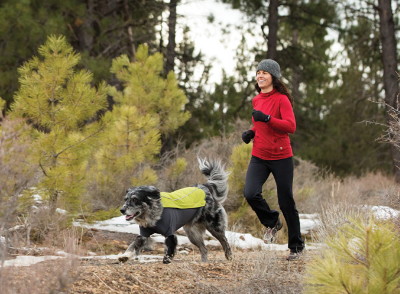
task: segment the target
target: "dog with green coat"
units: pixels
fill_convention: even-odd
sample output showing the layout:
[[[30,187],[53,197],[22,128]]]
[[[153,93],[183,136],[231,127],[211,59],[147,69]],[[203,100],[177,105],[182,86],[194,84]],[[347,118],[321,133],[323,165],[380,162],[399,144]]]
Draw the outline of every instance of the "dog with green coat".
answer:
[[[203,236],[207,230],[220,242],[228,260],[232,259],[232,254],[230,246],[225,235],[227,224],[227,215],[222,204],[228,195],[228,175],[220,161],[208,161],[204,159],[198,159],[200,171],[208,178],[206,183],[191,187],[184,188],[171,192],[160,192],[155,186],[142,186],[129,188],[125,197],[125,202],[120,212],[125,215],[127,221],[134,221],[139,224],[140,233],[131,244],[123,255],[119,257],[119,262],[125,262],[134,255],[138,256],[152,234],[157,233],[165,236],[165,254],[163,258],[163,263],[167,264],[171,262],[176,253],[177,242],[176,231],[182,227],[193,244],[199,248],[202,262],[207,262],[207,249],[204,243]]]

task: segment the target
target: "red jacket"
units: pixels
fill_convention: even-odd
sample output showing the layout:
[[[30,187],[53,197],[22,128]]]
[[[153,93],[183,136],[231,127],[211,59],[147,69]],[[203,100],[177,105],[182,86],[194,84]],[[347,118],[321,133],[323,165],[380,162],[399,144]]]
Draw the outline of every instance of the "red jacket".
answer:
[[[292,106],[287,96],[273,89],[270,93],[261,93],[254,97],[252,101],[253,109],[261,111],[266,114],[271,116],[270,121],[266,123],[252,120],[253,124],[252,130],[256,133],[253,142],[252,156],[253,155],[264,160],[275,160],[284,159],[293,156],[292,149],[288,133],[294,133],[296,129],[296,122]]]

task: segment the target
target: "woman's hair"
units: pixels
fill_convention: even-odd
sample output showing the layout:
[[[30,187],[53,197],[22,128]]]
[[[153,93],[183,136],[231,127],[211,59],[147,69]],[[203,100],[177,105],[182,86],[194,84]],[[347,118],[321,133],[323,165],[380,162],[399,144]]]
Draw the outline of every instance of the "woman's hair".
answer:
[[[273,88],[277,90],[278,92],[287,96],[289,100],[293,107],[293,99],[286,85],[280,80],[274,76],[271,75],[272,79]],[[256,82],[255,87],[258,93],[262,92],[261,91],[261,89],[258,85]]]

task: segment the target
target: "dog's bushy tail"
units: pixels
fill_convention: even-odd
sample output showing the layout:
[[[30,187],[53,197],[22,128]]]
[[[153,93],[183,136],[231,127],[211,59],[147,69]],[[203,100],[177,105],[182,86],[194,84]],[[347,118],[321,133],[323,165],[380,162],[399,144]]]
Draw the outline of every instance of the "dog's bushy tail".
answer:
[[[225,170],[225,168],[219,160],[215,160],[209,161],[206,159],[196,158],[198,159],[199,167],[201,171],[208,179],[206,185],[210,191],[213,197],[220,203],[224,202],[227,196],[228,192],[228,174]]]

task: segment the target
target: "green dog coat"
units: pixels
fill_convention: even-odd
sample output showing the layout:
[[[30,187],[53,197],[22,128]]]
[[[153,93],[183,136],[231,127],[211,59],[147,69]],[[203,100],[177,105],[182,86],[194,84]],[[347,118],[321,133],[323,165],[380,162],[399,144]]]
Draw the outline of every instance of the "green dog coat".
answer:
[[[195,187],[188,187],[184,188],[171,192],[160,192],[161,198],[161,202],[163,207],[183,209],[203,207],[206,204],[205,199],[205,193],[202,189]]]

